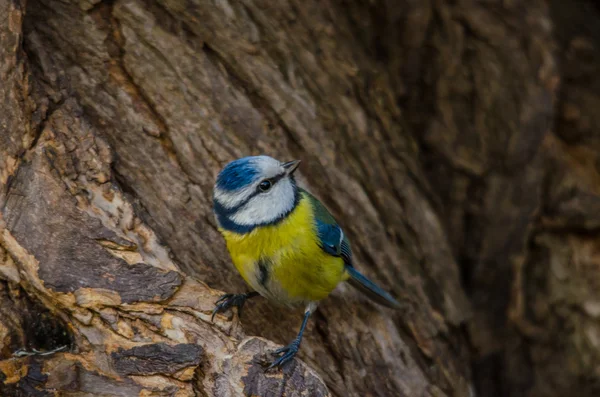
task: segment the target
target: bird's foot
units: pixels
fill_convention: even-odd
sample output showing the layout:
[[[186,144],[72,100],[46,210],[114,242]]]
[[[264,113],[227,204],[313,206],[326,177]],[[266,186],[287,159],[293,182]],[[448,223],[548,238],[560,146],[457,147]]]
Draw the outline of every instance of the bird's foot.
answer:
[[[253,293],[246,293],[242,294],[226,294],[221,296],[215,303],[215,307],[212,312],[211,321],[213,321],[216,314],[220,312],[224,312],[234,306],[238,308],[238,317],[242,318],[241,317],[243,308],[245,301],[256,295]]]
[[[268,370],[275,368],[282,368],[282,366],[291,361],[295,357],[299,350],[300,346],[300,340],[297,339],[288,345],[282,348],[275,350],[271,354],[275,356],[280,356],[276,359],[275,359],[267,369]]]

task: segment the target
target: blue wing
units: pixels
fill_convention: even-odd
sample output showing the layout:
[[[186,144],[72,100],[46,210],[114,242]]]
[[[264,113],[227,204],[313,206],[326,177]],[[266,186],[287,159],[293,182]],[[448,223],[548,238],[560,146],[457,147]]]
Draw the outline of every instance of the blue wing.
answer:
[[[349,242],[348,241],[341,228],[336,224],[331,224],[323,222],[317,219],[317,230],[321,248],[331,255],[342,257],[347,265],[352,265],[352,254]]]
[[[350,243],[337,223],[335,219],[323,204],[315,197],[304,189],[300,188],[301,194],[311,202],[314,213],[315,220],[317,224],[317,232],[319,239],[319,244],[322,250],[333,256],[339,256],[343,258],[347,266],[352,266],[352,250],[350,247]]]
[[[328,217],[324,221],[317,217],[317,229],[320,245],[323,250],[331,255],[340,257],[344,260],[346,273],[350,276],[348,281],[353,286],[361,291],[372,300],[382,305],[392,308],[401,308],[400,303],[392,296],[387,292],[378,286],[353,267],[352,260],[352,254],[350,245],[341,228],[336,223],[328,223]]]
[[[316,198],[301,188],[301,192],[312,202],[320,247],[326,252],[331,255],[341,257],[344,261],[345,265],[345,269],[349,277],[348,281],[353,286],[361,291],[371,299],[380,304],[392,308],[401,308],[400,304],[395,298],[371,281],[352,266],[352,253],[349,241],[333,217],[329,212]]]
[[[335,219],[321,202],[305,190],[300,188],[301,194],[311,202],[317,227],[318,236],[321,248],[330,255],[342,257],[346,265],[352,266],[352,253],[349,241],[337,223]]]

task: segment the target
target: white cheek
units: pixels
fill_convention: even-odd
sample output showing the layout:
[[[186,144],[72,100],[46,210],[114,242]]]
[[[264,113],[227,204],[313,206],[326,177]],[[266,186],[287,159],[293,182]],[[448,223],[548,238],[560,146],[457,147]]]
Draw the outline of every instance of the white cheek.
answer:
[[[229,209],[235,207],[247,198],[255,189],[255,185],[251,185],[239,190],[234,192],[230,192],[215,188],[214,194],[214,198],[224,207]]]
[[[274,185],[273,189],[269,193],[257,195],[252,199],[231,217],[232,221],[238,224],[246,226],[271,222],[288,212],[293,208],[295,200],[294,193],[294,189],[291,183],[288,179],[283,179]]]

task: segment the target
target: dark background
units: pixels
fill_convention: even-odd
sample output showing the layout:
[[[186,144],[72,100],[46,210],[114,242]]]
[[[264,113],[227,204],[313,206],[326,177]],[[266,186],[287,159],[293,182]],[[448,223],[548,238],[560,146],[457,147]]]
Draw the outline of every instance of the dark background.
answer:
[[[0,374],[2,395],[51,395],[56,392],[125,395],[149,390],[158,395],[294,395],[326,395],[325,385],[333,396],[513,396],[546,397],[600,395],[600,54],[600,10],[594,1],[528,0],[481,1],[163,0],[0,0],[0,313]],[[320,308],[308,328],[300,357],[308,364],[278,375],[264,375],[248,362],[265,340],[236,344],[245,335],[257,335],[283,344],[296,334],[301,316],[259,300],[246,305],[244,321],[211,325],[206,319],[218,291],[241,292],[247,288],[232,266],[211,214],[211,192],[216,174],[227,161],[250,154],[267,154],[282,160],[302,159],[298,180],[329,207],[353,242],[358,268],[405,302],[408,308],[398,314],[372,305],[342,285]],[[125,350],[148,343],[196,343],[203,348],[202,358],[184,357],[175,367],[155,366],[145,352],[136,374],[119,372],[140,350]],[[15,360],[10,354],[20,348],[47,350],[67,343],[71,353]],[[158,360],[171,362],[184,348],[150,348]],[[186,332],[176,333],[177,324],[190,324]],[[47,327],[48,338],[40,337],[40,328]]]

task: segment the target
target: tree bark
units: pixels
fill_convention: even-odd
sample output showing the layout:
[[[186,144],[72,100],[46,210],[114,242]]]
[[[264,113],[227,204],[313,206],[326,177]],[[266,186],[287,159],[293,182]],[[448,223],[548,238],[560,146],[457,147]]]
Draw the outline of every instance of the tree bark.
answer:
[[[599,10],[591,1],[361,1],[47,0],[0,0],[0,267],[0,396],[66,396],[195,396],[594,396],[600,393],[600,348],[598,260],[600,192],[598,47],[600,43]],[[343,284],[323,303],[308,326],[299,358],[280,372],[264,372],[269,351],[293,339],[301,321],[301,311],[286,310],[258,298],[245,306],[243,319],[227,314],[210,319],[214,301],[222,293],[248,290],[232,265],[212,215],[212,187],[218,170],[233,158],[262,153],[284,160],[303,159],[298,180],[329,207],[353,242],[358,268],[404,302],[407,309],[396,313],[374,305]]]

